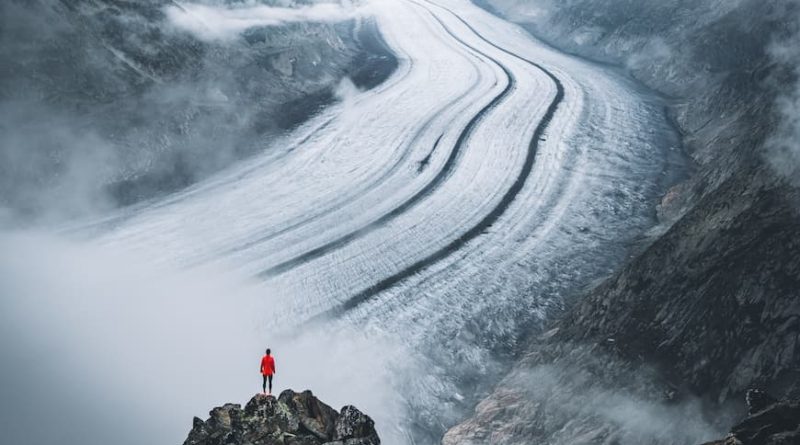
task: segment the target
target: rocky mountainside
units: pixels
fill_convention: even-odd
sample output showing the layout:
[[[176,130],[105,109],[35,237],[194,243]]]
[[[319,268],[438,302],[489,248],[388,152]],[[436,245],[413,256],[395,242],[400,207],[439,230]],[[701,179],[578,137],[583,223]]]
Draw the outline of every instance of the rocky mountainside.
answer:
[[[791,56],[800,17],[796,1],[689,2],[572,1],[568,2],[493,0],[488,4],[496,11],[520,22],[555,45],[586,57],[622,65],[640,80],[670,97],[670,112],[683,135],[686,151],[696,163],[693,177],[672,189],[658,205],[661,223],[624,268],[587,293],[576,296],[544,335],[533,336],[516,367],[477,408],[475,416],[447,432],[444,443],[623,443],[699,443],[721,435],[745,412],[744,394],[748,388],[763,388],[783,398],[800,394],[800,227],[800,193],[797,188],[796,96],[799,59]]]
[[[12,0],[0,3],[0,184],[0,221],[79,216],[90,211],[129,204],[187,186],[234,161],[263,150],[277,136],[316,113],[320,107],[336,100],[336,90],[344,77],[366,88],[381,82],[397,65],[371,23],[354,19],[337,22],[300,22],[255,26],[227,38],[208,37],[177,26],[169,13],[178,14],[183,6],[171,0],[88,0],[30,1]],[[254,4],[232,1],[209,3],[223,9]],[[282,6],[291,6],[294,1],[279,1]]]
[[[243,409],[237,404],[226,404],[211,410],[206,421],[194,417],[193,427],[183,445],[368,445],[380,445],[380,440],[375,430],[373,420],[353,406],[345,406],[339,412],[320,401],[309,391],[298,393],[285,389],[278,398],[261,394],[254,396]]]
[[[674,218],[697,203],[701,196],[712,191],[732,175],[740,173],[743,167],[769,160],[764,144],[777,130],[783,111],[776,101],[779,97],[793,94],[796,89],[797,60],[789,49],[797,43],[800,6],[793,0],[744,0],[733,2],[722,0],[687,1],[683,0],[616,0],[600,3],[590,0],[480,0],[480,4],[519,23],[538,37],[566,51],[589,59],[620,66],[643,83],[669,97],[671,114],[684,137],[685,150],[698,165],[693,178],[671,195]]]

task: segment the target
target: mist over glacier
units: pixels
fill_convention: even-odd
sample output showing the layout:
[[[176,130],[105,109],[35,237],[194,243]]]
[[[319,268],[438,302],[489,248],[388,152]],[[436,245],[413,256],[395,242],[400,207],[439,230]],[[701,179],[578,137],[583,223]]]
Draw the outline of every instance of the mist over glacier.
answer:
[[[363,9],[360,11],[352,6],[346,7],[338,3],[313,3],[307,6],[293,7],[283,7],[260,4],[215,4],[180,3],[165,7],[166,15],[172,24],[177,27],[188,31],[205,40],[231,40],[237,38],[242,32],[254,27],[273,26],[299,22],[339,22],[351,19],[364,14]]]

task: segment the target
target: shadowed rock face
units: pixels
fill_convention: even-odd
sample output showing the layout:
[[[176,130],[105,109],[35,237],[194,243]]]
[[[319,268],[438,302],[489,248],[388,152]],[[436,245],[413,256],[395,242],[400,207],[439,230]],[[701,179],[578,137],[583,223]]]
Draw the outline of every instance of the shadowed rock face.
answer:
[[[183,445],[278,445],[379,445],[380,441],[374,427],[373,420],[353,406],[345,406],[338,412],[317,399],[309,390],[299,393],[289,390],[282,392],[278,398],[259,394],[252,398],[243,409],[237,404],[226,404],[211,410],[209,419],[205,421],[195,417],[192,429]]]
[[[730,434],[726,438],[706,443],[705,445],[792,445],[800,443],[800,399],[779,401],[771,400],[759,391],[749,391],[747,400],[750,411],[749,416],[733,427]]]

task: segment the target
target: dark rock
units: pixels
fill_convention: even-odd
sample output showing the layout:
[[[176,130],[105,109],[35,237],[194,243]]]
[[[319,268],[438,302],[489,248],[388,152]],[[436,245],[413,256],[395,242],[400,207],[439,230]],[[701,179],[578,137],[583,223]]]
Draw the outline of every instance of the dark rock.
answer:
[[[732,428],[731,432],[726,438],[704,444],[707,445],[793,445],[800,444],[800,400],[795,399],[777,402],[772,399],[772,403],[748,417]],[[768,400],[767,397],[757,399],[761,402]],[[758,391],[759,397],[765,396],[765,393]],[[751,396],[748,392],[748,403]]]
[[[349,405],[342,408],[335,426],[335,440],[351,445],[373,443],[368,440],[378,440],[377,436],[374,429],[374,423],[371,418],[362,413],[353,406]]]
[[[320,401],[309,390],[299,393],[289,390],[282,392],[278,398],[261,394],[256,395],[246,404],[243,410],[239,404],[226,404],[211,410],[209,419],[204,422],[195,416],[193,426],[183,445],[279,445],[379,445],[380,441],[371,418],[351,406],[342,407],[341,414]]]
[[[746,401],[748,408],[748,414],[751,415],[763,410],[777,402],[775,398],[771,396],[764,391],[757,389],[749,389],[746,395]]]
[[[333,436],[334,429],[337,417],[337,412],[314,397],[310,391],[306,391],[298,394],[291,392],[284,391],[279,397],[279,401],[287,405],[292,411],[297,413],[300,426],[321,440],[330,440]]]

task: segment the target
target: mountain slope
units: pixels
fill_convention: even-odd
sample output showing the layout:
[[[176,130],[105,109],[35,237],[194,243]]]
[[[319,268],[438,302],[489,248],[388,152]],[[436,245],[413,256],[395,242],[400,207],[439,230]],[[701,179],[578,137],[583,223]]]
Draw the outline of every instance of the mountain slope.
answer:
[[[662,2],[659,7],[629,10],[630,2],[591,3],[503,2],[490,3],[510,16],[536,21],[530,28],[547,36],[554,44],[598,58],[624,60],[635,76],[673,96],[672,112],[683,131],[687,149],[697,164],[693,177],[667,194],[661,204],[662,228],[653,232],[646,248],[613,276],[575,301],[549,333],[530,342],[526,355],[493,394],[479,405],[476,416],[449,432],[446,443],[459,443],[480,438],[492,443],[523,443],[550,438],[570,444],[584,440],[665,443],[708,440],[729,427],[733,416],[743,411],[744,392],[751,387],[762,387],[782,396],[798,393],[800,314],[800,217],[798,213],[799,192],[783,171],[792,171],[791,157],[779,157],[774,148],[786,121],[782,99],[795,89],[794,60],[774,57],[772,46],[786,41],[796,27],[796,14],[794,2],[736,2],[717,8],[709,3]],[[620,398],[644,414],[613,415]],[[491,410],[509,400],[518,400],[505,410]],[[533,377],[553,374],[557,376],[539,383]],[[539,16],[521,13],[539,6]],[[636,427],[643,422],[653,423],[653,430]],[[776,159],[784,164],[780,172],[774,168]],[[491,435],[500,425],[505,434]],[[667,434],[677,428],[687,435]],[[513,429],[527,422],[533,427]],[[652,51],[657,43],[664,51]]]

